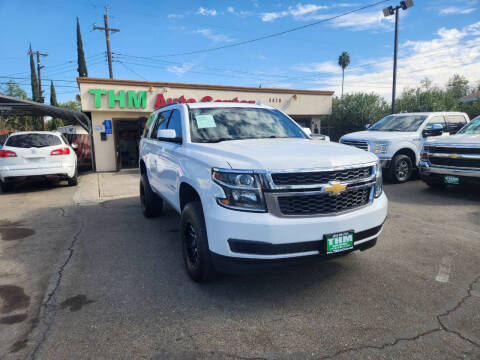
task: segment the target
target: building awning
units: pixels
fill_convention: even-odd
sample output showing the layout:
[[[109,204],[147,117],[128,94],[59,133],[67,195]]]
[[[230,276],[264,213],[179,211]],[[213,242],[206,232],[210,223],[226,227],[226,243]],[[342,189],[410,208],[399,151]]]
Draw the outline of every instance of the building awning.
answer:
[[[53,118],[58,118],[77,122],[81,126],[87,131],[90,131],[90,121],[87,115],[81,112],[67,109],[27,100],[20,99],[4,95],[0,95],[0,116],[17,115],[45,116],[49,116]]]

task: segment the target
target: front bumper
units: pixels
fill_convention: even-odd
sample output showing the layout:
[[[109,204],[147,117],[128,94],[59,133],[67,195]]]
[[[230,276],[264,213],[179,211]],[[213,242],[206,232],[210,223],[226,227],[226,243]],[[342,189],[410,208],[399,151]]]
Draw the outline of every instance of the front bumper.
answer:
[[[348,231],[359,233],[381,226],[386,219],[388,199],[383,192],[381,196],[365,207],[346,213],[328,216],[288,218],[277,217],[269,213],[254,213],[231,210],[215,205],[208,208],[205,215],[210,250],[214,256],[242,259],[270,260],[283,259],[320,255],[324,235]],[[258,251],[254,252],[238,252],[238,246],[233,251],[229,243],[230,239],[266,244],[270,244],[274,248],[293,249],[290,251],[275,251],[271,253]],[[354,240],[355,247],[377,238],[381,231],[379,227],[379,231],[359,240]],[[311,247],[316,241],[320,246]],[[307,245],[301,243],[312,243]]]
[[[422,160],[419,165],[420,174],[420,178],[423,180],[428,181],[429,179],[433,179],[439,182],[443,182],[445,176],[454,176],[460,178],[460,184],[480,184],[480,170],[470,169],[449,168],[431,165],[429,162]]]

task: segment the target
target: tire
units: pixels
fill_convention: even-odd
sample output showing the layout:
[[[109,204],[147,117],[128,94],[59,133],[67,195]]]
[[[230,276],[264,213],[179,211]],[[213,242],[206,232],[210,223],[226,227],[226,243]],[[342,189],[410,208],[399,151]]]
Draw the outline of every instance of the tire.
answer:
[[[144,216],[148,218],[160,216],[162,212],[163,206],[163,200],[156,194],[152,190],[147,177],[146,173],[142,173],[140,181],[140,200],[141,210]]]
[[[6,183],[2,181],[0,181],[0,186],[3,192],[6,193],[12,191],[14,187],[14,184],[12,183]]]
[[[72,178],[68,178],[68,185],[71,186],[77,186],[78,184],[78,169],[76,166],[75,171],[75,172]]]
[[[389,172],[389,177],[393,182],[398,183],[402,183],[407,182],[411,178],[413,171],[413,166],[411,158],[408,156],[403,154],[399,154],[393,158]]]
[[[212,263],[211,257],[208,245],[208,240],[204,217],[201,203],[198,200],[187,204],[182,211],[181,220],[181,229],[180,234],[182,245],[182,251],[187,273],[193,281],[201,283],[213,280],[216,276],[216,271]]]

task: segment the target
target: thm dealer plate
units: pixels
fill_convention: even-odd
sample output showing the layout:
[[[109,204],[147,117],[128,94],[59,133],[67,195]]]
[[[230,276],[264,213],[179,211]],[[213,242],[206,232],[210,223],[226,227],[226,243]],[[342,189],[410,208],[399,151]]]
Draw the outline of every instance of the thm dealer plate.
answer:
[[[445,176],[444,179],[445,183],[448,184],[458,185],[460,181],[459,177],[455,176]]]
[[[326,254],[328,255],[350,250],[352,250],[354,246],[354,241],[353,239],[354,235],[354,231],[346,231],[348,232],[337,233],[333,234],[325,235],[326,245]]]

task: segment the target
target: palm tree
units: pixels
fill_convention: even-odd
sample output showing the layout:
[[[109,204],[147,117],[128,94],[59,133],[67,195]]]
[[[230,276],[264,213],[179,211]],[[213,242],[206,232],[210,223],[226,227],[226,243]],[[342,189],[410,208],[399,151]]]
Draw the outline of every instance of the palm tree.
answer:
[[[344,51],[339,57],[338,62],[339,66],[341,66],[342,70],[342,91],[341,95],[343,99],[344,78],[344,73],[345,69],[350,63],[350,57],[348,53]]]

